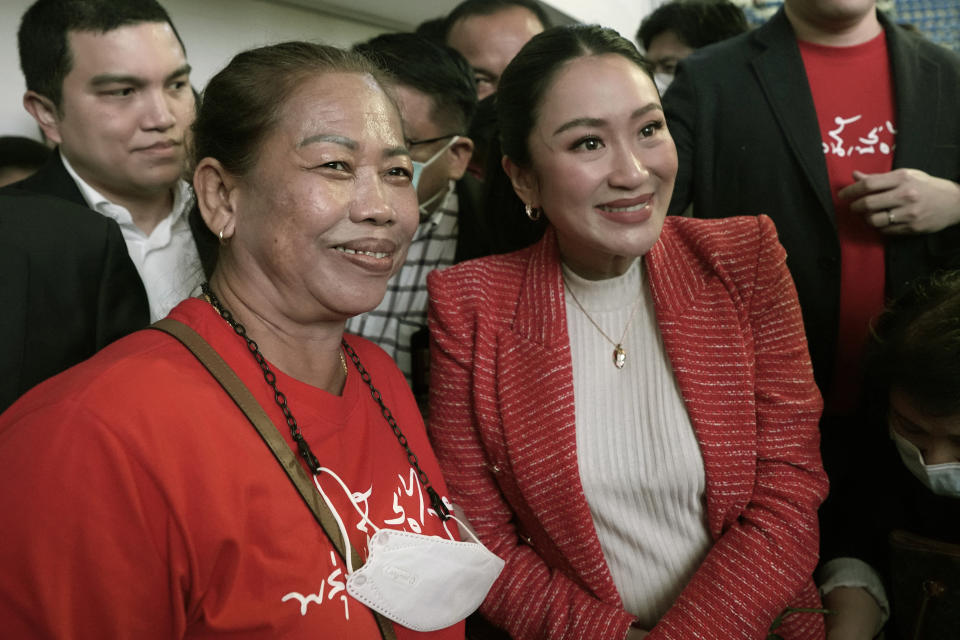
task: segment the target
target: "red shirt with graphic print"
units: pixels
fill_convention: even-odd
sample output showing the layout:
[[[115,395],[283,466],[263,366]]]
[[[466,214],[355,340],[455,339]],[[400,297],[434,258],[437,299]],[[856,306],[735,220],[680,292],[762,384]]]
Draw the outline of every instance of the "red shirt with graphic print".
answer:
[[[825,390],[826,413],[843,414],[854,408],[859,391],[859,373],[870,321],[884,306],[885,272],[883,235],[869,224],[862,215],[850,211],[848,202],[837,198],[839,190],[853,183],[853,170],[869,173],[883,173],[891,171],[896,131],[894,103],[885,34],[881,34],[866,43],[849,47],[831,47],[800,41],[799,45],[817,112],[841,250],[841,276],[836,358],[832,389]]]
[[[36,387],[0,417],[0,513],[3,519],[3,543],[0,547],[0,628],[4,637],[108,638],[377,639],[381,637],[370,610],[346,594],[344,564],[258,433],[196,358],[171,336],[146,329],[118,341],[89,360]],[[332,395],[277,372],[277,382],[319,462],[342,478],[371,522],[380,527],[446,536],[400,445],[352,365],[341,396]],[[243,342],[206,302],[193,299],[181,303],[170,315],[198,331],[237,373],[291,445],[290,433],[259,368]],[[401,373],[381,349],[361,338],[347,336],[441,496],[446,489],[412,396]],[[363,557],[372,531],[331,475],[319,479]],[[463,640],[465,627],[460,623],[442,631],[421,634],[394,624],[399,640]]]

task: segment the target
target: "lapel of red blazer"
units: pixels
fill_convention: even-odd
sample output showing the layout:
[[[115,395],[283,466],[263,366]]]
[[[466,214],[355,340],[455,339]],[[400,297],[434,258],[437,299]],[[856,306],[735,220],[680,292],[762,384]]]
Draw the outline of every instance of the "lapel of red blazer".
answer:
[[[621,603],[606,565],[580,481],[577,460],[572,370],[560,262],[554,236],[550,231],[533,251],[523,279],[513,328],[499,336],[497,359],[497,389],[507,453],[519,490],[562,560],[550,557],[553,566],[566,564],[574,577],[604,602]],[[676,219],[667,218],[661,237],[644,259],[661,334],[704,458],[709,528],[715,540],[749,501],[754,478],[756,431],[751,374],[745,360],[730,357],[732,353],[746,353],[748,345],[729,351],[722,346],[743,343],[739,318],[729,290],[711,262],[694,250]]]
[[[658,242],[644,259],[661,336],[704,459],[708,526],[715,540],[739,514],[750,500],[754,481],[756,441],[756,407],[753,396],[753,372],[744,356],[753,346],[745,343],[737,308],[731,301],[732,294],[710,260],[695,252],[677,219],[668,217]]]
[[[533,545],[551,566],[565,569],[587,589],[604,602],[620,605],[620,599],[604,559],[580,481],[577,462],[572,364],[567,331],[561,268],[554,234],[549,231],[533,250],[522,283],[513,326],[497,338],[497,393],[502,412],[502,425],[505,445],[516,484],[543,531],[527,531]]]

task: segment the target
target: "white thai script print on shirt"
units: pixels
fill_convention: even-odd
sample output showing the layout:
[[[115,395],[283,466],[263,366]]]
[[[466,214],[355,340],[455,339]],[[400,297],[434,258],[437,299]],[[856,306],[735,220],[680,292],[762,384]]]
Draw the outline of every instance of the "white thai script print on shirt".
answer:
[[[856,115],[849,117],[838,116],[833,119],[836,127],[828,131],[828,140],[822,142],[823,151],[825,155],[834,155],[841,158],[856,155],[865,155],[876,154],[891,155],[895,147],[895,141],[896,131],[892,123],[888,120],[882,123],[874,124],[864,121],[862,115]]]
[[[369,501],[374,490],[372,486],[362,492],[351,491],[351,498],[358,508],[338,513],[348,530],[352,527],[365,534],[367,544],[378,528],[423,533],[429,520],[434,519],[441,522],[447,536],[451,535],[447,522],[442,521],[432,507],[417,477],[415,470],[411,468],[407,475],[397,474],[397,482],[392,492],[392,517],[387,517],[378,523],[370,519]],[[331,550],[329,555],[331,568],[330,573],[322,578],[315,590],[307,593],[292,591],[282,596],[281,601],[290,603],[299,607],[300,615],[305,616],[312,611],[333,607],[341,608],[345,620],[350,620],[349,598],[346,592],[347,570],[337,553]],[[443,503],[451,510],[453,505],[443,496]],[[390,516],[387,512],[381,516]]]

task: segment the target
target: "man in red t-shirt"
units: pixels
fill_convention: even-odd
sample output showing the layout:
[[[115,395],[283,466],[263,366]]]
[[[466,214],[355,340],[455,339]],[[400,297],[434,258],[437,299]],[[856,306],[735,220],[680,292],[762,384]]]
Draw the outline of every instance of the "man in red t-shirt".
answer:
[[[843,489],[860,447],[860,362],[870,319],[882,309],[885,300],[906,290],[911,282],[938,269],[960,266],[960,122],[955,113],[960,100],[960,57],[901,29],[876,10],[876,0],[785,0],[784,7],[768,23],[753,31],[699,51],[681,63],[675,80],[663,98],[666,118],[678,148],[679,170],[670,211],[676,215],[692,204],[696,217],[768,214],[776,224],[799,295],[815,375],[826,400],[822,427],[824,460],[834,492]],[[879,615],[852,622],[863,627],[844,638],[873,637]],[[839,615],[827,619],[828,628],[851,623]],[[830,555],[828,537],[825,533],[824,554]],[[831,519],[822,511],[825,531]]]

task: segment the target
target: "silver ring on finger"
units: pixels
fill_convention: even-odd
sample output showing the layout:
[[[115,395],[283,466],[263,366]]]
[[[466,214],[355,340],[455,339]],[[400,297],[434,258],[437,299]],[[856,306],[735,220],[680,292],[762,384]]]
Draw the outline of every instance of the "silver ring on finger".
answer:
[[[886,211],[887,215],[888,227],[889,225],[893,225],[895,224],[895,220],[894,213],[888,209],[887,213]]]

